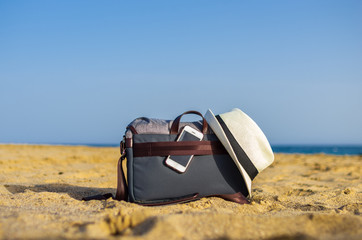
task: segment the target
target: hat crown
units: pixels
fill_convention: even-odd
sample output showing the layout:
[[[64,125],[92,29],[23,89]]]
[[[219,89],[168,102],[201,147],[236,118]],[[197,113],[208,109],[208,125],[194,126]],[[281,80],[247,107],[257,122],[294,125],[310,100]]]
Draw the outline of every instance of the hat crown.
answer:
[[[258,171],[259,172],[263,171],[267,167],[274,161],[274,157],[273,152],[269,143],[266,137],[262,131],[256,123],[246,114],[239,109],[235,107],[232,111],[218,115],[220,116],[231,133],[252,162]]]

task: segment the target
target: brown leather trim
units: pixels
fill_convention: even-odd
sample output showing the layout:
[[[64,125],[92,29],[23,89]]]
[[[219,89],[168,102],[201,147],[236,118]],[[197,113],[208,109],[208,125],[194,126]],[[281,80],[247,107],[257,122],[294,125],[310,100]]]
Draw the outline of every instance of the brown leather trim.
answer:
[[[197,193],[190,196],[186,196],[186,197],[168,201],[153,203],[136,203],[145,206],[159,206],[171,204],[183,203],[199,199],[199,194]],[[207,196],[208,197],[218,197],[228,201],[231,201],[240,204],[250,204],[250,203],[239,191],[238,193],[232,194],[223,194]]]
[[[183,141],[179,142],[158,142],[136,143],[133,144],[133,157],[159,156],[180,155],[210,155],[223,154],[227,154],[227,153],[221,142],[217,141]]]
[[[132,146],[132,138],[126,138],[125,140],[125,144],[126,148],[131,148]]]
[[[134,134],[138,134],[138,133],[135,128],[131,125],[130,125],[126,127],[128,128],[126,129],[128,129]]]
[[[225,200],[235,202],[241,204],[250,204],[249,200],[242,194],[242,193],[238,192],[234,194],[222,194],[207,196],[210,197],[219,197],[224,199]]]
[[[121,200],[128,201],[128,190],[124,174],[122,164],[122,162],[124,158],[121,157],[118,162],[117,169],[117,189],[115,199],[117,200]]]
[[[195,200],[199,199],[198,198],[199,193],[196,193],[190,196],[186,196],[186,197],[173,200],[163,202],[151,203],[137,203],[144,206],[159,206],[171,204],[183,203]]]
[[[171,126],[170,133],[171,134],[178,134],[179,128],[179,124],[182,116],[188,114],[195,114],[201,116],[203,120],[203,124],[202,133],[205,134],[207,133],[208,125],[206,120],[200,112],[194,111],[187,111],[177,117],[173,122]]]

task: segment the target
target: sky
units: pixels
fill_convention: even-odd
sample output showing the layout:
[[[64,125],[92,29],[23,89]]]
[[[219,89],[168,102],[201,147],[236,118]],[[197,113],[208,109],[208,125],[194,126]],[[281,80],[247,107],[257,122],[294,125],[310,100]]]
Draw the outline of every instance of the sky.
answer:
[[[186,110],[196,110],[204,113],[210,108],[216,114],[225,113],[236,107],[248,114],[261,128],[272,145],[317,144],[321,145],[342,144],[362,144],[362,1],[307,1],[149,1],[54,1],[48,0],[40,1],[0,0],[0,143],[93,144],[118,144],[129,122],[138,117],[173,119]],[[187,116],[184,121],[199,120],[196,117]]]

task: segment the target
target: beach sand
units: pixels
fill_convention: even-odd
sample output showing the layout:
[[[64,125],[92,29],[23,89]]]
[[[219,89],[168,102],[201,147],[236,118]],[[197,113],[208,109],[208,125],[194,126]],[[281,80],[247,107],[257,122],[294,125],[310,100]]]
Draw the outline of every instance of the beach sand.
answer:
[[[144,207],[134,204],[110,199],[102,201],[82,201],[81,197],[110,192],[115,193],[116,183],[116,165],[119,155],[119,148],[106,148],[75,146],[0,145],[0,239],[104,239],[111,238],[134,239],[305,239],[362,239],[362,220],[361,216],[362,196],[362,156],[298,155],[276,154],[274,163],[268,168],[257,176],[253,182],[253,196],[249,205],[240,205],[217,198],[206,198],[189,203],[157,207]]]

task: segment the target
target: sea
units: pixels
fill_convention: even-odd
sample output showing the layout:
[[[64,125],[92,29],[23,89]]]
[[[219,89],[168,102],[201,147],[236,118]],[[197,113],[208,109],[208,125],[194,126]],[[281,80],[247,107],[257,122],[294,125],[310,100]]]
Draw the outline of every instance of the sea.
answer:
[[[320,145],[272,145],[272,150],[273,148],[274,153],[301,154],[318,154],[323,153],[321,154],[343,155],[362,155],[362,145],[324,145],[326,146]]]

